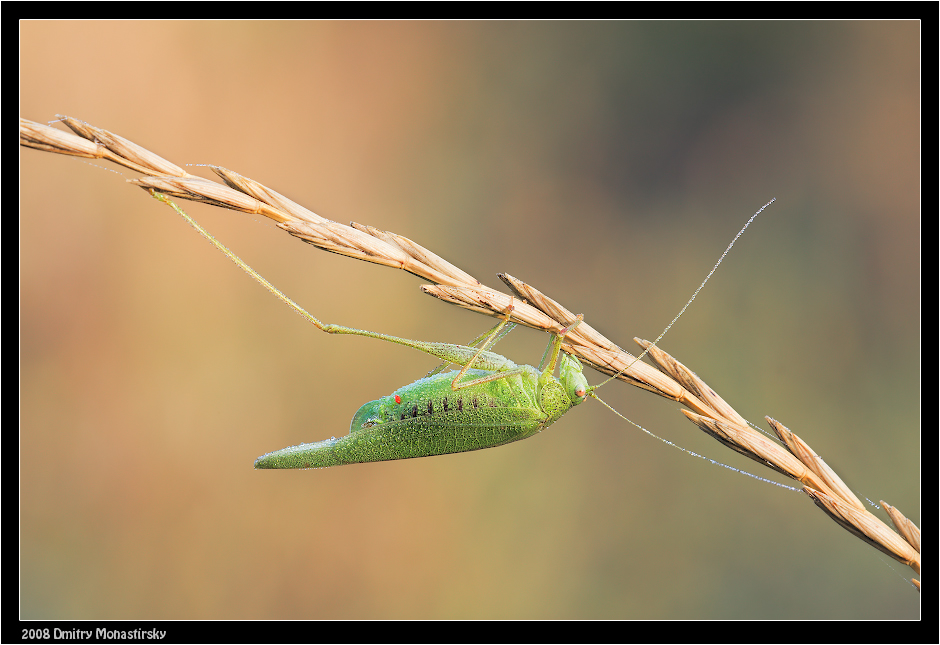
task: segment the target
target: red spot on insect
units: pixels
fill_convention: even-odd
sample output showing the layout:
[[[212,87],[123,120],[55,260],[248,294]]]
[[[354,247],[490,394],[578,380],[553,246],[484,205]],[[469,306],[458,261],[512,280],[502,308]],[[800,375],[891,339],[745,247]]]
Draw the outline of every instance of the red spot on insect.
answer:
[[[396,404],[400,404],[401,403],[401,399],[400,395],[395,395],[395,400]]]

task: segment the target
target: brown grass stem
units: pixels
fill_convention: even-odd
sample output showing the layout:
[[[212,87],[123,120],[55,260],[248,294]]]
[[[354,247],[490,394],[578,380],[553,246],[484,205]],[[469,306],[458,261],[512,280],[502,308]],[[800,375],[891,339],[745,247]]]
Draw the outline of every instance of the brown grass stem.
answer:
[[[115,134],[65,115],[59,118],[74,134],[20,118],[20,145],[58,154],[111,161],[145,175],[128,181],[150,192],[268,217],[288,233],[323,250],[406,271],[431,282],[421,288],[427,294],[477,313],[503,319],[512,304],[511,321],[547,332],[558,332],[576,319],[575,314],[539,290],[507,274],[498,274],[513,295],[493,290],[423,246],[401,235],[352,222],[348,226],[322,217],[261,184],[225,168],[210,166],[224,183],[194,176],[141,146]],[[654,344],[636,339],[659,369],[641,361],[613,343],[584,322],[566,337],[563,349],[603,373],[682,404],[692,411],[683,411],[692,422],[723,445],[804,484],[803,491],[835,522],[863,541],[920,572],[920,530],[895,508],[881,501],[899,533],[866,510],[859,499],[804,441],[773,419],[765,417],[782,444],[758,432],[697,375]]]

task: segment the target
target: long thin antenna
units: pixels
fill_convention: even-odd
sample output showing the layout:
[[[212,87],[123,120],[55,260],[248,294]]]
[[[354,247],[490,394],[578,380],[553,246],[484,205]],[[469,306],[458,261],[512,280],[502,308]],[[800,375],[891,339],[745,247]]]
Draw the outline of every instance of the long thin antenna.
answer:
[[[759,214],[776,200],[773,198],[752,215],[746,223],[729,244],[712,269],[674,319],[670,322],[659,336],[653,341],[653,345],[656,345],[688,308],[728,254],[736,242]]]
[[[736,242],[748,227],[757,217],[761,212],[774,203],[776,198],[773,198],[754,213],[749,219],[729,244],[711,270],[680,311],[652,343],[652,344],[621,370],[597,386],[595,386],[592,390],[597,388],[616,378],[621,374],[625,372],[635,363],[648,353],[650,348],[657,345],[658,343],[684,313],[694,300],[728,254]]]

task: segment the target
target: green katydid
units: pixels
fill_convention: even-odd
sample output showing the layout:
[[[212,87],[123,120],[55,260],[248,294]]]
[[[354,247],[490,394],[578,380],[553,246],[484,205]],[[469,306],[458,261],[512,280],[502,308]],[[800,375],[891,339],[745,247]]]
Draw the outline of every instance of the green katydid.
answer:
[[[488,333],[480,348],[409,340],[329,324],[320,328],[330,333],[361,335],[409,346],[432,355],[450,364],[461,365],[462,370],[434,374],[403,387],[389,395],[363,405],[352,419],[349,435],[283,449],[258,457],[255,468],[310,468],[446,454],[493,447],[530,437],[552,424],[572,407],[584,401],[590,390],[578,359],[560,352],[562,338],[574,325],[553,336],[539,370],[529,365],[517,365],[501,355],[486,351],[509,323],[511,313]],[[559,366],[560,378],[553,377],[556,362]]]
[[[172,202],[161,195],[154,196],[171,206],[198,232],[263,286],[318,328],[326,333],[364,336],[411,347],[441,359],[445,363],[428,376],[362,406],[353,418],[348,435],[286,448],[262,455],[254,463],[256,469],[314,468],[447,454],[499,446],[533,436],[556,421],[568,410],[581,403],[601,385],[589,387],[579,359],[560,351],[563,338],[583,320],[581,316],[551,338],[538,369],[528,365],[517,365],[509,359],[486,350],[511,331],[511,303],[503,321],[471,343],[480,347],[417,341],[321,322],[273,286]],[[461,370],[439,373],[449,364],[461,366]],[[560,377],[553,375],[557,364]]]

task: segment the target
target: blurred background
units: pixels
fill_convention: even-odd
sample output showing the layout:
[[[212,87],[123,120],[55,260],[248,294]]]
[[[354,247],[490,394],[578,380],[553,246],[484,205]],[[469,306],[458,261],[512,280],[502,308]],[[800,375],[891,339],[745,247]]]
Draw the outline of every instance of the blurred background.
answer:
[[[774,416],[802,437],[863,497],[886,500],[920,524],[920,24],[913,22],[511,22],[48,22],[21,22],[20,116],[44,123],[64,113],[127,137],[178,164],[216,163],[256,179],[331,220],[362,222],[411,237],[495,288],[497,272],[509,272],[550,294],[625,348],[634,336],[654,338],[680,309],[748,217],[773,196],[778,201],[757,220],[661,346],[692,368],[748,419]],[[591,401],[532,439],[495,450],[316,471],[255,472],[252,460],[269,450],[344,434],[357,407],[422,376],[436,364],[429,356],[369,339],[327,336],[313,329],[232,265],[168,209],[99,164],[20,148],[20,605],[22,618],[426,618],[608,618],[612,619],[917,618],[920,604],[908,570],[838,528],[805,497],[708,464],[651,439]],[[318,251],[256,217],[183,202],[186,210],[269,280],[322,320],[417,339],[465,343],[493,322],[422,295],[409,274]],[[600,394],[632,420],[696,452],[769,477],[769,472],[723,448],[685,420],[676,404],[614,382]],[[537,364],[549,337],[520,328],[497,348],[517,362]]]

